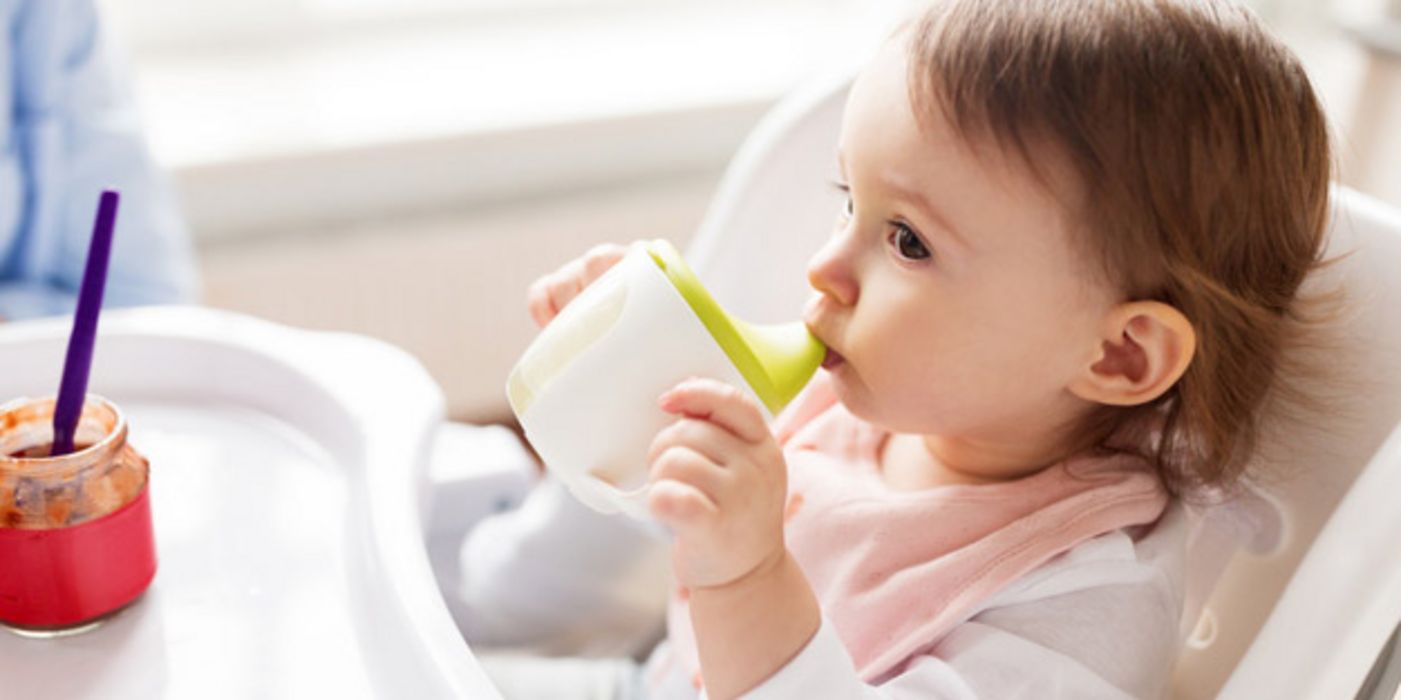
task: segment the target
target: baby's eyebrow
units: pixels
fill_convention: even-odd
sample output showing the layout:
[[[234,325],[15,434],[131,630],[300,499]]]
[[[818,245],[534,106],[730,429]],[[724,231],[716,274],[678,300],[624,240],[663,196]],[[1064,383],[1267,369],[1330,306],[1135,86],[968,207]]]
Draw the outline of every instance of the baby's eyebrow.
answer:
[[[959,229],[952,225],[951,220],[932,204],[924,194],[915,188],[904,185],[899,179],[887,171],[881,180],[896,193],[899,197],[914,204],[917,209],[932,221],[958,245],[965,250],[971,250],[968,240],[960,233]]]
[[[903,185],[898,178],[888,171],[882,173],[882,182],[889,187],[901,198],[912,203],[925,217],[931,220],[958,246],[966,251],[973,250],[967,239],[952,225],[951,220],[939,210],[916,188]],[[844,174],[846,170],[844,150],[839,145],[836,151],[836,157],[839,173]]]

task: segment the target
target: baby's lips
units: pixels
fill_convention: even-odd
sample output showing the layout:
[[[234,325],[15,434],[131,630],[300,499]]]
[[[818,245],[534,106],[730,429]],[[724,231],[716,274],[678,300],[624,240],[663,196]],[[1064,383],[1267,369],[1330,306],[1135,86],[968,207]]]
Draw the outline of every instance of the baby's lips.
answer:
[[[844,357],[836,351],[828,347],[824,356],[821,366],[825,369],[829,370],[841,364],[845,361]]]

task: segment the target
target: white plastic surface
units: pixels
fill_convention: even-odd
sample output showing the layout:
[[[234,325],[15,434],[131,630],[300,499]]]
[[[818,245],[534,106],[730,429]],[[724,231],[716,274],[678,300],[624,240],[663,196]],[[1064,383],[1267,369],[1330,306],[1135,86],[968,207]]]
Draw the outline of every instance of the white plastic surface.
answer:
[[[1314,543],[1264,627],[1258,633],[1250,649],[1218,697],[1247,699],[1263,697],[1354,698],[1386,641],[1401,619],[1401,510],[1396,507],[1397,494],[1401,494],[1401,428],[1397,429],[1359,478]]]
[[[436,588],[424,548],[422,486],[433,434],[442,419],[442,395],[419,364],[401,351],[367,338],[295,330],[225,313],[183,307],[110,313],[103,317],[90,390],[111,398],[129,414],[132,445],[149,458],[159,569],[153,585],[136,604],[87,634],[36,641],[0,631],[0,698],[223,698],[278,697],[491,698],[497,696],[461,639]],[[0,325],[0,397],[53,393],[61,368],[68,326],[62,321]]]
[[[1342,188],[1336,189],[1328,255],[1340,259],[1322,279],[1342,282],[1349,308],[1338,321],[1332,360],[1343,370],[1331,383],[1330,411],[1314,419],[1308,440],[1276,458],[1287,477],[1273,489],[1286,514],[1286,535],[1277,555],[1263,558],[1238,557],[1225,574],[1210,605],[1221,614],[1224,635],[1242,630],[1243,612],[1263,601],[1270,606],[1262,627],[1246,629],[1249,647],[1217,697],[1248,699],[1260,697],[1354,697],[1401,616],[1401,511],[1395,506],[1401,490],[1401,324],[1396,323],[1401,305],[1401,210]],[[1281,571],[1287,587],[1278,584]]]

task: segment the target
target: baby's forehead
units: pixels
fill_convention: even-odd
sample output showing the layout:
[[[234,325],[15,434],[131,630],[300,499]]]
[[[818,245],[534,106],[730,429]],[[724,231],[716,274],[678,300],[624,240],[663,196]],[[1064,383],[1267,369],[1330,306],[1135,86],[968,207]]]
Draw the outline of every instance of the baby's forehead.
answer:
[[[935,98],[916,102],[903,71],[882,77],[872,71],[891,65],[875,63],[851,89],[836,150],[839,164],[845,168],[867,168],[887,173],[889,178],[927,189],[944,189],[956,182],[996,189],[1011,197],[1023,198],[1049,194],[1064,205],[1080,202],[1079,174],[1071,165],[1065,149],[1029,128],[1020,140],[1005,137],[986,128],[967,129],[952,120],[943,102]]]

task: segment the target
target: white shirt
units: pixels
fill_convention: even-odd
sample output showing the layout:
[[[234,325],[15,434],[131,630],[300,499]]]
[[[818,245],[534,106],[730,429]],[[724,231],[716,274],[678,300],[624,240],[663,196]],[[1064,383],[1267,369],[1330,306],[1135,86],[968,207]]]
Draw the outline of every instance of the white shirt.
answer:
[[[1179,643],[1187,521],[1183,508],[1175,502],[1152,528],[1142,533],[1115,531],[1084,542],[1009,585],[905,668],[871,686],[863,682],[828,622],[794,659],[744,697],[749,698],[1156,698],[1165,694]],[[600,656],[640,654],[659,638],[671,579],[668,544],[654,529],[621,516],[602,516],[579,504],[551,479],[534,490],[521,509],[488,519],[471,532],[462,549],[462,584],[452,604],[465,633],[474,646],[526,647],[545,653]],[[694,699],[700,695],[686,672],[664,665],[664,646],[652,654],[646,673],[650,697]]]

